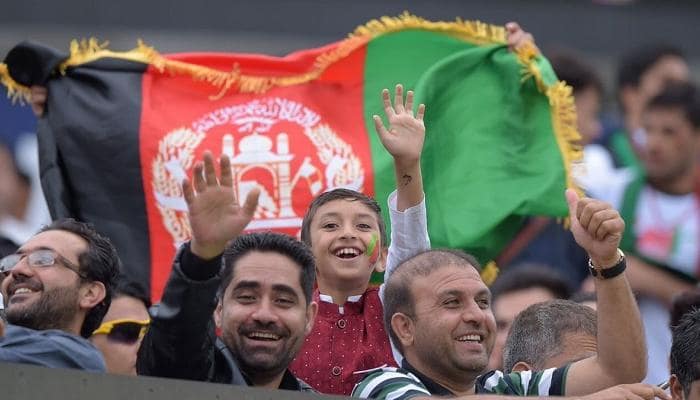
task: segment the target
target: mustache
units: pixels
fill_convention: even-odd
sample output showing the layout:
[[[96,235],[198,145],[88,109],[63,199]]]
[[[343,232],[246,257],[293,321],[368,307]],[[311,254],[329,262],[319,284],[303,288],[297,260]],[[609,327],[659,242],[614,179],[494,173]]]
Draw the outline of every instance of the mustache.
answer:
[[[289,336],[289,330],[273,322],[267,323],[262,323],[257,321],[255,322],[247,323],[240,325],[238,329],[238,333],[242,335],[246,335],[253,332],[259,332],[270,333],[278,336],[283,337]]]
[[[12,293],[16,290],[18,286],[26,287],[34,291],[39,291],[43,290],[43,285],[38,281],[32,278],[19,275],[20,276],[14,277],[12,282],[8,284],[7,292]]]

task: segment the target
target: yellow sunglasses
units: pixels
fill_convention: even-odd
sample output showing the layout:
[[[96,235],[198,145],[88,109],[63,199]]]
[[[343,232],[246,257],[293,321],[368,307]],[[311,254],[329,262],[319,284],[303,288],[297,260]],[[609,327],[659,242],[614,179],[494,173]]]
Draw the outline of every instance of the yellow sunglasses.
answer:
[[[144,336],[150,324],[150,320],[118,319],[102,323],[93,333],[93,335],[106,334],[108,339],[117,342],[128,344],[133,344]]]

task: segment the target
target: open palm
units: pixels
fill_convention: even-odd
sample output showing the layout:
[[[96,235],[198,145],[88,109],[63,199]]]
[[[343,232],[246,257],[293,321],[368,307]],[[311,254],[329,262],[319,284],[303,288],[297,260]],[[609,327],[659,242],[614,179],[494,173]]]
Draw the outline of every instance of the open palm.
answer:
[[[397,85],[395,89],[394,102],[393,107],[388,89],[382,90],[382,99],[385,113],[389,123],[389,128],[387,129],[378,115],[374,116],[375,127],[383,145],[395,159],[408,162],[419,160],[425,137],[425,127],[423,119],[425,108],[423,104],[419,105],[417,112],[413,113],[413,101],[414,95],[412,91],[407,92],[405,103],[403,97],[403,85]]]
[[[183,193],[188,207],[190,224],[192,232],[192,252],[203,258],[212,258],[222,253],[227,243],[241,234],[253,217],[258,201],[259,189],[252,190],[248,195],[243,205],[238,205],[233,186],[233,181],[231,172],[230,161],[227,156],[222,155],[220,162],[220,179],[217,179],[213,158],[210,152],[204,152],[204,162],[199,162],[195,165],[193,179],[194,189],[188,180],[183,182]]]

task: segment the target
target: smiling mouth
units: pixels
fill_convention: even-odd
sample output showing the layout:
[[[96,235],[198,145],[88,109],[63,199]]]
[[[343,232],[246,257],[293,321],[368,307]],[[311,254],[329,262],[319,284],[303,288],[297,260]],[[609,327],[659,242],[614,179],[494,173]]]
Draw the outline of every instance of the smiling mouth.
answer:
[[[481,335],[475,334],[470,334],[466,335],[463,335],[456,338],[457,341],[462,342],[478,343],[482,343],[483,339]]]
[[[255,332],[251,332],[245,335],[248,338],[253,340],[262,341],[276,341],[281,339],[281,336],[278,335],[270,332],[261,332],[257,331]]]
[[[352,259],[358,257],[361,253],[361,252],[358,248],[350,247],[343,247],[345,248],[340,248],[336,250],[335,250],[333,254],[337,257],[343,259]]]

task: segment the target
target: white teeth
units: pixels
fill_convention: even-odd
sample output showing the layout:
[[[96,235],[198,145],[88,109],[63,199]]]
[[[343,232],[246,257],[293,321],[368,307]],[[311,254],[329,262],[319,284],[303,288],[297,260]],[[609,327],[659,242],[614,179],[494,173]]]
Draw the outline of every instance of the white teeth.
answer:
[[[20,288],[16,290],[15,290],[14,294],[32,293],[34,292],[34,291],[28,288]]]
[[[481,342],[481,336],[476,334],[472,334],[468,335],[464,335],[457,338],[458,341],[470,341]]]
[[[342,248],[335,251],[335,255],[338,256],[358,256],[360,252],[359,251],[358,249],[354,248]]]
[[[253,332],[247,335],[250,338],[260,339],[279,340],[279,336],[272,333],[260,332]]]

